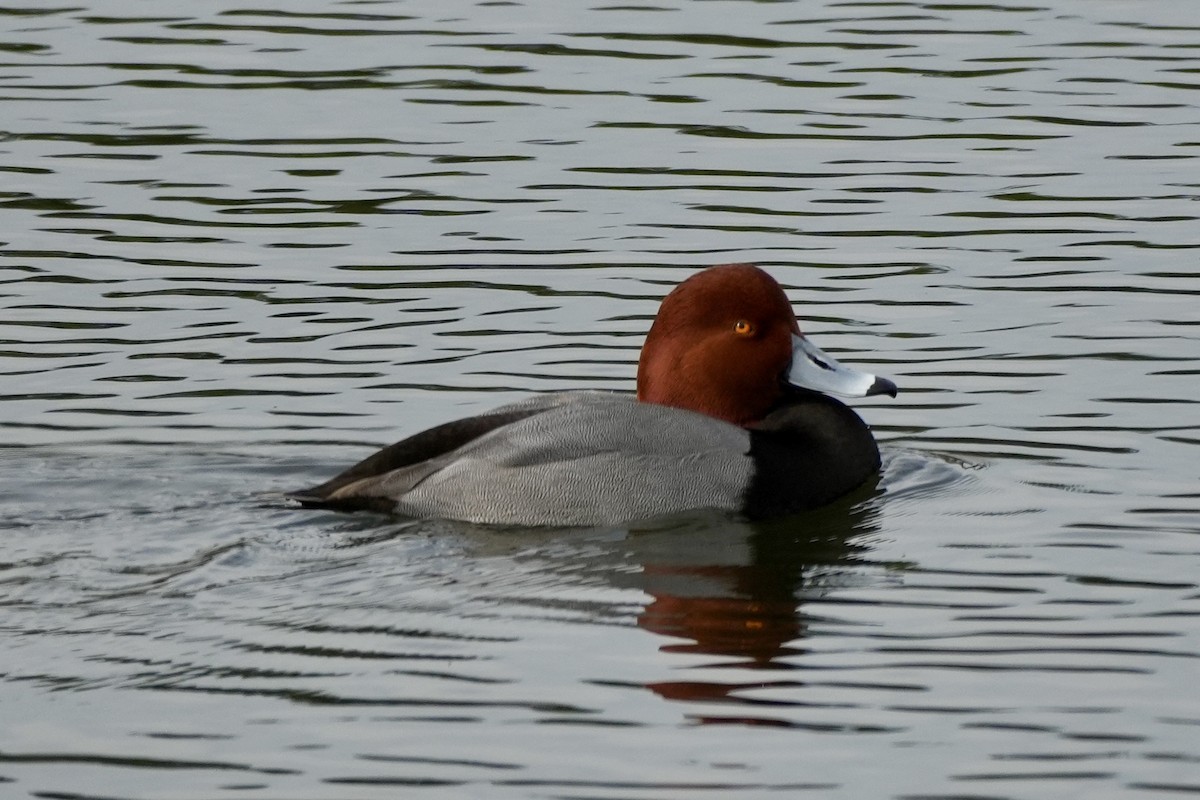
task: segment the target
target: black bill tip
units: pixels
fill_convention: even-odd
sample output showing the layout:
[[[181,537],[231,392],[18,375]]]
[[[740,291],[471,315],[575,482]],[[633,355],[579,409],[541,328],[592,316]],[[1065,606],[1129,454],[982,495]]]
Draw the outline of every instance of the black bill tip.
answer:
[[[886,378],[876,376],[875,380],[866,392],[866,396],[885,394],[893,398],[897,397],[898,389],[894,382]]]

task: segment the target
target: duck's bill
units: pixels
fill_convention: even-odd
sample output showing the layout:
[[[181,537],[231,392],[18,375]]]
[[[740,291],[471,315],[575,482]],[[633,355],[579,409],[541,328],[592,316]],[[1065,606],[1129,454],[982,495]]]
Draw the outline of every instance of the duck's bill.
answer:
[[[792,363],[786,377],[789,383],[802,388],[849,397],[861,397],[883,394],[895,397],[898,391],[895,383],[888,379],[844,366],[809,341],[806,337],[792,334],[793,352]]]

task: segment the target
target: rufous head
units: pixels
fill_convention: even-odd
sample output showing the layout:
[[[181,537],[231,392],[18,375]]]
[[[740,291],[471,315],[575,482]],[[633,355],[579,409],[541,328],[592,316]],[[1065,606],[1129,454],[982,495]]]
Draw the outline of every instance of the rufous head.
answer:
[[[788,298],[774,278],[751,264],[728,264],[702,270],[678,285],[663,301],[648,334],[639,361],[636,396],[642,401],[697,411],[744,427],[763,418],[782,400],[788,383],[818,391],[858,396],[885,393],[895,396],[896,386],[888,380],[847,369],[812,345],[802,334]]]

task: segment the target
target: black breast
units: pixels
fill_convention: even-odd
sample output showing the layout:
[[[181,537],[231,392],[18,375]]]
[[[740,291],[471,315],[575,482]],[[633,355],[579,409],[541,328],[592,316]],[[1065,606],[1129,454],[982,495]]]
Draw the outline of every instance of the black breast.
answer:
[[[750,426],[751,443],[750,452],[755,472],[745,498],[745,512],[750,518],[759,519],[786,515],[825,505],[857,488],[878,471],[880,466],[879,450],[869,428],[853,410],[833,398],[816,393],[804,391],[793,394],[759,423]]]

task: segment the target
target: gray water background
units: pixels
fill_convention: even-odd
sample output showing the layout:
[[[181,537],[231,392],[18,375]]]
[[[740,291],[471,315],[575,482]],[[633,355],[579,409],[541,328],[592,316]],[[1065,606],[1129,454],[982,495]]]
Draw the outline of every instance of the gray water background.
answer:
[[[1171,0],[990,3],[437,1],[79,2],[0,7],[0,798],[1164,798],[1200,794],[1200,415],[1199,406],[1200,17],[1194,4]],[[269,493],[316,482],[399,436],[536,392],[575,388],[632,389],[638,348],[662,294],[699,267],[733,260],[761,263],[787,287],[808,334],[840,359],[896,378],[901,396],[855,403],[884,445],[881,481],[828,511],[756,528],[701,514],[632,529],[513,531],[288,509]]]

